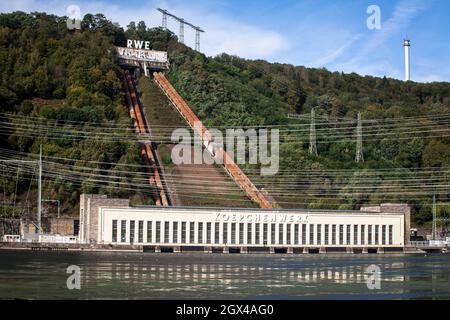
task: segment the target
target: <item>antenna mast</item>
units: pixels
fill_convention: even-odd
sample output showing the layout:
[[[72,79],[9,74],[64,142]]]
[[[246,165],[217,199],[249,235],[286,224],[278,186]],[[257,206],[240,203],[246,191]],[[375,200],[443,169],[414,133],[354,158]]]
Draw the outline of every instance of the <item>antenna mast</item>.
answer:
[[[405,81],[409,81],[410,79],[410,40],[408,39],[404,39],[403,44],[405,52]]]
[[[42,202],[42,145],[40,145],[39,163],[38,174],[38,205],[37,212],[38,234],[39,236],[42,232],[41,226]]]
[[[436,234],[437,230],[436,225],[436,196],[434,191],[433,196],[433,203],[432,212],[433,216],[432,227],[432,239],[435,240],[437,239]]]

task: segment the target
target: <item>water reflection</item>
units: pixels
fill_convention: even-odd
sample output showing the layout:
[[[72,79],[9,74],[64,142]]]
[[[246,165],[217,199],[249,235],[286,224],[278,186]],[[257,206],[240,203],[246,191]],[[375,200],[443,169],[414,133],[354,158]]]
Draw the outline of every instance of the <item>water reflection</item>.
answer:
[[[274,267],[268,263],[264,266],[224,263],[210,263],[170,264],[149,266],[144,263],[114,262],[102,262],[91,266],[85,266],[83,283],[87,286],[101,282],[125,282],[137,292],[148,291],[154,292],[163,291],[172,291],[177,296],[194,291],[194,297],[202,292],[209,292],[211,297],[244,295],[249,296],[290,294],[295,296],[306,293],[304,288],[310,288],[308,293],[319,294],[325,294],[331,290],[335,290],[339,292],[363,292],[367,294],[371,294],[366,284],[371,274],[367,272],[368,263],[338,266],[328,265],[308,267],[306,262],[302,267],[286,265],[282,267]],[[406,269],[404,262],[378,264],[381,270],[381,281],[387,292],[401,294],[405,292],[404,284],[406,275],[389,272],[383,275],[383,270]]]
[[[167,281],[188,280],[195,283],[207,280],[227,280],[231,283],[248,283],[262,278],[267,284],[273,283],[310,282],[328,280],[337,283],[365,283],[370,274],[366,270],[369,265],[330,267],[308,268],[293,271],[288,268],[257,267],[228,264],[200,264],[196,263],[187,265],[175,264],[152,266],[144,266],[134,263],[122,263],[102,262],[84,268],[86,277],[84,281],[121,280],[129,280],[139,282],[152,280]],[[387,275],[381,277],[382,281],[401,282],[405,281],[405,276],[401,275]],[[404,269],[405,263],[385,263],[377,265],[383,270],[398,268]]]
[[[9,257],[0,252],[0,297],[55,298],[127,298],[131,299],[150,298],[296,298],[314,297],[325,298],[411,298],[450,297],[450,256],[423,257],[393,256],[344,255],[336,256],[327,255],[302,257],[296,256],[252,255],[128,254],[113,254],[47,253],[38,255],[30,253],[8,253]],[[67,290],[65,285],[67,277],[66,267],[73,264],[80,266],[82,289],[76,292]],[[366,271],[369,265],[377,265],[381,271],[381,290],[368,290],[367,279],[371,274]]]

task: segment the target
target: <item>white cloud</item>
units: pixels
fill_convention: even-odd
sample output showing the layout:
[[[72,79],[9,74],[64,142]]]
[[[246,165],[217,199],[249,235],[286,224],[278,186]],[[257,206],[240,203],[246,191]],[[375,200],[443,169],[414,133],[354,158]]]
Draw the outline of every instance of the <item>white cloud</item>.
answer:
[[[441,61],[437,60],[433,60],[425,58],[418,59],[411,71],[411,76],[414,81],[426,82],[443,81],[449,81],[448,76],[450,73],[450,67],[445,62],[441,63]]]
[[[247,58],[269,58],[279,52],[288,48],[289,44],[287,40],[278,33],[256,27],[255,26],[247,25],[224,19],[213,23],[214,18],[203,22],[208,33],[204,35],[203,47],[205,52],[210,55],[214,55],[220,53],[225,52]]]
[[[401,40],[418,15],[431,4],[418,0],[403,0],[397,3],[391,15],[382,6],[382,15],[383,21],[381,30],[359,30],[355,32],[352,27],[348,27],[341,21],[334,22],[326,20],[329,14],[323,14],[323,9],[302,16],[302,20],[294,20],[278,32],[272,29],[271,25],[260,22],[248,23],[244,20],[235,18],[220,12],[220,7],[228,5],[215,2],[201,1],[189,3],[182,1],[149,0],[135,1],[131,3],[111,3],[104,0],[60,0],[19,0],[15,1],[0,1],[0,12],[19,10],[28,12],[42,11],[66,16],[66,8],[74,3],[79,6],[82,14],[103,12],[109,20],[120,23],[124,28],[129,22],[144,20],[149,27],[158,26],[161,22],[161,14],[155,9],[160,6],[203,28],[206,32],[201,34],[201,51],[212,56],[224,52],[248,58],[299,64],[311,67],[320,67],[325,66],[331,70],[359,73],[365,75],[386,76],[403,79],[403,52],[401,46]],[[436,60],[429,61],[426,65],[421,65],[418,56],[413,56],[412,65],[412,78],[417,81],[429,81],[444,80],[449,71],[440,62],[440,67],[436,69]],[[185,43],[194,48],[195,33],[187,26],[185,32]],[[178,34],[179,24],[169,18],[169,29]],[[329,12],[336,9],[332,5]],[[433,70],[431,75],[429,70]]]
[[[362,34],[356,34],[358,35],[353,36],[350,40],[329,54],[319,59],[312,63],[313,66],[323,66],[333,62],[338,58],[342,56],[346,50],[350,47],[361,38]]]
[[[166,8],[196,25],[200,25],[206,32],[201,34],[201,51],[208,55],[214,55],[224,52],[237,55],[246,58],[268,58],[288,48],[288,41],[280,34],[254,25],[242,23],[221,15],[212,13],[205,8],[195,8],[180,6],[171,6],[165,1],[142,1],[138,8],[125,6],[125,3],[118,5],[109,3],[105,1],[59,1],[19,0],[14,2],[0,3],[0,12],[8,12],[19,10],[27,12],[42,11],[59,15],[66,15],[66,8],[70,5],[74,4],[80,7],[82,15],[89,13],[103,13],[109,19],[124,27],[131,21],[137,21],[144,20],[149,27],[159,26],[161,22],[161,15],[155,8],[160,7]],[[185,43],[194,48],[195,40],[195,34],[189,27],[185,26]],[[179,24],[169,19],[168,28],[178,36]]]
[[[382,24],[382,28],[379,30],[375,30],[374,34],[366,44],[360,54],[364,54],[371,51],[381,45],[393,35],[401,30],[406,28],[414,17],[421,11],[427,7],[424,1],[414,0],[402,0],[396,7],[393,14],[387,21]]]
[[[348,73],[352,72],[356,72],[361,75],[382,76],[380,77],[386,76],[391,78],[395,78],[399,79],[403,77],[403,69],[387,60],[383,59],[377,59],[376,61],[372,61],[369,63],[360,62],[356,63],[348,63],[340,65],[340,70],[338,71],[343,71]]]
[[[416,81],[423,82],[435,82],[446,81],[441,75],[435,74],[418,74],[415,78],[414,80]]]
[[[156,19],[159,18],[158,12],[151,6],[142,6],[139,11],[132,8],[126,9],[122,6],[101,1],[81,1],[67,0],[59,1],[51,0],[47,1],[31,0],[16,0],[18,1],[1,3],[0,8],[0,12],[10,12],[18,10],[28,12],[38,11],[62,16],[67,15],[66,10],[69,5],[77,5],[80,9],[82,16],[88,13],[96,14],[97,13],[102,13],[110,20],[114,22],[119,22],[121,26],[125,27],[130,21],[134,21],[145,20],[146,22],[151,21],[156,25]]]
[[[208,55],[213,56],[223,52],[240,56],[246,58],[256,58],[265,59],[270,58],[284,50],[288,49],[289,43],[286,38],[282,35],[269,29],[265,29],[255,25],[239,22],[228,17],[215,13],[204,8],[180,6],[172,6],[164,5],[166,9],[174,13],[195,25],[199,26],[206,32],[201,34],[201,51]],[[195,33],[190,27],[185,27],[185,43],[194,48],[195,40]],[[178,23],[169,19],[168,24],[169,29],[178,35],[179,25]]]
[[[385,58],[380,53],[385,49],[385,57],[392,50],[382,48],[386,41],[403,30],[407,29],[413,18],[427,7],[427,4],[422,1],[416,0],[403,0],[396,6],[392,15],[386,22],[382,23],[382,28],[379,30],[374,30],[371,37],[365,42],[361,49],[356,51],[352,58],[339,65],[339,68],[344,71],[354,71],[364,75],[388,76],[398,78],[403,78],[403,73],[399,67],[393,65]]]

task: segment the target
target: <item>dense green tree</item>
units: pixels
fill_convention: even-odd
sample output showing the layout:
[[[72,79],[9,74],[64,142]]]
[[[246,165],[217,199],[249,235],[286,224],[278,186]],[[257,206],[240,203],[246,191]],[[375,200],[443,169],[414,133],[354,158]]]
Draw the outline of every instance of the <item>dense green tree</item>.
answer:
[[[0,96],[1,112],[11,112],[21,115],[30,115],[57,122],[67,130],[74,129],[95,128],[95,124],[118,125],[128,128],[131,123],[124,102],[121,71],[115,62],[114,45],[126,46],[126,38],[149,41],[152,49],[168,51],[171,66],[168,75],[171,82],[207,126],[271,126],[284,125],[280,149],[280,175],[260,180],[262,185],[270,185],[274,181],[288,181],[300,192],[297,201],[306,207],[317,208],[330,208],[330,198],[336,197],[337,189],[340,203],[332,203],[333,208],[352,208],[384,201],[404,201],[413,205],[413,212],[417,222],[426,222],[430,217],[429,196],[410,197],[401,183],[395,184],[378,175],[372,179],[365,170],[384,172],[394,168],[405,168],[400,178],[413,180],[415,170],[432,167],[448,168],[450,161],[450,141],[444,130],[420,129],[434,127],[450,110],[450,83],[425,83],[405,82],[385,77],[363,76],[257,60],[249,60],[226,54],[208,57],[180,43],[172,32],[158,28],[148,28],[144,22],[130,22],[125,31],[101,14],[86,14],[82,21],[82,30],[67,30],[65,18],[39,13],[14,12],[0,15]],[[149,203],[144,190],[128,193],[126,186],[139,184],[120,164],[141,165],[138,150],[134,144],[126,141],[115,143],[97,138],[88,138],[77,140],[61,137],[53,139],[30,120],[27,124],[37,132],[35,136],[25,136],[19,131],[0,136],[1,145],[18,151],[36,153],[42,143],[46,154],[57,157],[75,159],[67,165],[89,168],[91,175],[106,173],[118,178],[100,189],[92,177],[81,182],[67,181],[57,178],[46,183],[46,193],[68,200],[65,208],[75,207],[80,192],[103,192],[117,196],[129,196],[142,202]],[[355,164],[355,119],[360,111],[364,120],[375,120],[363,123],[364,163]],[[309,113],[312,108],[316,108],[319,157],[308,155]],[[304,171],[313,170],[320,178],[290,177],[290,170]],[[365,180],[372,182],[373,194],[361,194],[356,192]],[[405,123],[392,125],[392,119],[406,118]],[[294,120],[287,118],[292,112],[305,117]],[[393,188],[398,190],[398,195],[388,196]],[[407,117],[415,117],[417,123],[412,124]]]
[[[430,167],[448,167],[450,163],[450,149],[448,145],[438,140],[432,139],[427,145],[424,150],[423,155],[423,161],[425,166]]]

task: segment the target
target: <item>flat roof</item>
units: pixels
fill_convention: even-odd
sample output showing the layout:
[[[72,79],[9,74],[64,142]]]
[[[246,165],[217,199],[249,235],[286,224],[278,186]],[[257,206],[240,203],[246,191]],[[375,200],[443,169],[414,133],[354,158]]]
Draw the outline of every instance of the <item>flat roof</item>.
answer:
[[[269,213],[280,213],[278,212],[287,213],[322,213],[351,214],[369,215],[376,214],[380,215],[387,214],[396,214],[400,215],[404,212],[388,212],[352,210],[337,210],[333,209],[329,210],[325,209],[303,209],[281,208],[264,209],[256,208],[244,208],[222,207],[211,207],[189,206],[172,206],[166,207],[151,205],[139,205],[126,207],[116,206],[108,206],[107,204],[99,207],[105,208],[116,209],[150,209],[165,210],[176,209],[181,210],[216,211],[229,211],[246,212]]]

